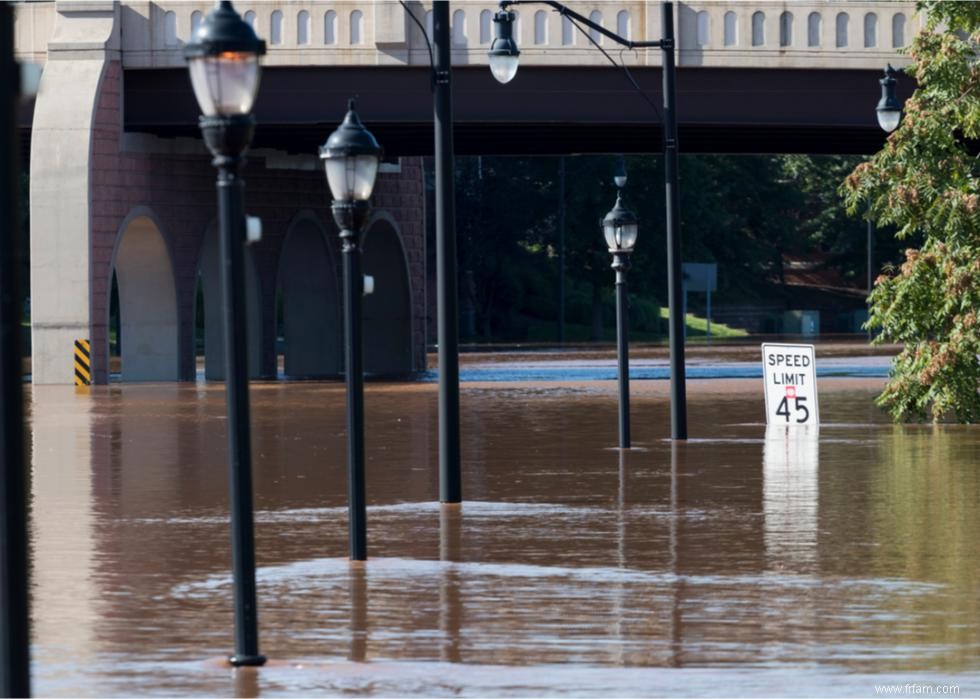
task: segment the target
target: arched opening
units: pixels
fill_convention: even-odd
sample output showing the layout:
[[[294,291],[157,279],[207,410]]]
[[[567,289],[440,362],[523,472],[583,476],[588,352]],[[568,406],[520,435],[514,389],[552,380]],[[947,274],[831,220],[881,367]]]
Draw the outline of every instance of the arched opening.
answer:
[[[337,43],[337,13],[333,10],[328,10],[324,16],[324,43],[327,45],[332,45]]]
[[[602,15],[601,11],[597,10],[593,10],[589,15],[589,19],[596,25],[603,26]],[[589,36],[597,43],[603,43],[602,39],[603,39],[602,35],[594,29],[589,28]]]
[[[411,292],[405,255],[400,238],[392,223],[383,218],[370,226],[364,238],[363,255],[363,273],[374,277],[374,292],[363,299],[364,368],[366,373],[381,375],[403,375],[413,372],[412,350]]]
[[[282,29],[283,15],[280,10],[276,10],[271,13],[270,22],[270,32],[269,36],[271,44],[276,45],[282,44]]]
[[[309,43],[310,15],[306,10],[301,10],[297,16],[297,44],[301,45],[305,45]]]
[[[547,44],[548,40],[547,13],[543,10],[538,10],[534,16],[534,41],[535,45],[542,45]]]
[[[203,20],[203,12],[194,10],[191,15],[191,35],[189,40],[192,41],[194,36],[197,32]]]
[[[120,354],[121,347],[120,343],[121,335],[119,302],[118,281],[114,269],[111,275],[108,336],[109,356],[109,371],[110,375],[114,374],[118,376],[119,372]]]
[[[562,45],[574,45],[574,34],[575,30],[571,21],[568,17],[562,16],[561,22],[562,32]]]
[[[350,45],[356,45],[361,44],[363,40],[362,35],[363,13],[359,10],[354,10],[350,16]]]
[[[896,13],[892,19],[892,44],[893,48],[902,48],[905,44],[905,36],[906,18],[903,13]]]
[[[617,15],[617,33],[624,38],[631,39],[630,30],[630,13],[626,10],[622,10]]]
[[[877,15],[874,13],[867,13],[864,17],[864,47],[868,48],[877,47]]]
[[[847,13],[841,12],[836,17],[836,47],[840,48],[848,46],[848,33],[849,17]]]
[[[698,46],[703,47],[708,45],[710,41],[710,19],[707,11],[699,11],[696,15],[696,33]]]
[[[148,216],[136,216],[122,229],[115,254],[112,272],[115,276],[118,299],[118,328],[115,340],[119,347],[121,364],[121,378],[125,381],[178,381],[178,322],[175,284],[169,252],[165,240],[154,222]],[[113,321],[110,298],[110,328]]]
[[[195,372],[195,376],[197,376],[199,366],[201,361],[206,361],[206,334],[204,296],[202,279],[199,272],[195,279],[194,303],[193,344],[193,352]]]
[[[256,24],[256,13],[251,10],[245,12],[243,16],[244,21],[249,24],[252,29],[255,30]]]
[[[752,46],[763,46],[765,42],[765,14],[759,10],[752,14]]]
[[[489,9],[481,11],[479,20],[480,24],[480,44],[486,44],[490,43],[492,36],[491,28],[492,14]]]
[[[177,46],[177,26],[176,15],[174,11],[167,11],[164,16],[164,42],[167,47]]]
[[[465,12],[462,10],[456,10],[452,16],[451,34],[452,38],[452,44],[458,46],[465,46],[467,42],[466,37],[466,23]]]
[[[821,44],[821,28],[822,20],[820,12],[811,12],[808,17],[808,47],[819,47]]]
[[[785,11],[780,14],[780,47],[788,47],[792,45],[793,21],[793,14],[787,11]]]
[[[736,13],[732,11],[727,11],[724,16],[724,46],[735,46],[738,44],[737,21],[737,17]]]
[[[203,319],[196,314],[194,326],[203,328],[204,375],[206,380],[224,381],[226,377],[225,360],[223,293],[223,282],[221,276],[220,238],[216,226],[212,225],[205,234],[198,265],[198,281]],[[246,321],[249,375],[254,378],[261,377],[262,335],[261,293],[258,278],[250,248],[245,250]]]
[[[316,221],[309,217],[299,217],[289,228],[280,257],[277,307],[281,309],[281,318],[285,376],[292,378],[320,378],[337,376],[342,370],[341,344],[340,299],[335,269],[329,254],[324,231]]]

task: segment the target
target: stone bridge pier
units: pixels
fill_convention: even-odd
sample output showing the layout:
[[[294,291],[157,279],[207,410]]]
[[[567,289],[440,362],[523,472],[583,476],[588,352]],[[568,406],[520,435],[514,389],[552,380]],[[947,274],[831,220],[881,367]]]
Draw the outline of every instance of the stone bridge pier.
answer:
[[[215,171],[201,140],[124,132],[122,108],[125,85],[119,48],[120,10],[118,3],[91,2],[59,5],[33,118],[30,162],[32,342],[34,383],[72,383],[74,339],[91,339],[93,381],[106,384],[110,376],[110,334],[118,333],[122,381],[194,380],[197,375],[197,348],[203,340],[206,379],[224,378],[220,272],[216,227]],[[247,213],[263,220],[263,240],[249,246],[246,262],[249,360],[252,377],[273,378],[279,374],[278,355],[284,356],[284,374],[292,378],[328,378],[342,373],[342,303],[339,242],[329,209],[330,195],[317,157],[264,149],[250,153],[244,172]],[[365,300],[365,369],[378,375],[403,376],[425,369],[424,198],[421,159],[406,158],[382,166],[364,239],[364,270],[375,277],[375,293]],[[109,327],[113,278],[118,292],[118,329]]]

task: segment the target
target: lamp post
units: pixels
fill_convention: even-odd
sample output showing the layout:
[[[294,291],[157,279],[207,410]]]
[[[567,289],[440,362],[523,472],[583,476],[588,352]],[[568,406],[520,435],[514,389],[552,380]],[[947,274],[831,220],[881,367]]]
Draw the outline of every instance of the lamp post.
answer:
[[[624,206],[622,200],[622,189],[620,189],[614,206],[601,221],[601,226],[606,243],[613,258],[612,268],[616,273],[617,356],[618,363],[619,413],[619,445],[622,450],[631,448],[630,429],[629,400],[628,320],[628,303],[626,273],[630,267],[630,256],[636,241],[638,230],[638,221],[634,213]],[[622,178],[625,185],[625,174]]]
[[[29,572],[27,522],[27,481],[24,453],[22,375],[20,329],[23,291],[20,285],[19,273],[23,252],[18,212],[19,206],[15,108],[20,86],[18,66],[14,58],[14,27],[13,6],[0,2],[0,251],[0,392],[0,551],[0,696],[30,696],[30,632],[28,578]]]
[[[361,230],[369,211],[369,200],[373,190],[380,161],[381,149],[374,137],[362,124],[351,100],[344,121],[329,137],[320,150],[333,200],[332,213],[339,228],[342,245],[345,312],[345,368],[347,403],[347,455],[350,559],[360,561],[367,559],[365,476],[364,469],[363,380],[361,312],[363,289],[360,240]]]
[[[451,47],[450,2],[446,1],[433,2],[434,76],[434,141],[436,220],[437,295],[439,480],[440,503],[457,503],[462,502],[460,428],[459,361],[459,323],[457,257],[455,218],[453,119],[451,76]]]
[[[436,241],[437,317],[438,381],[438,422],[439,498],[444,505],[462,502],[459,404],[459,297],[455,219],[455,204],[450,3],[445,0],[432,3],[432,45],[429,46],[434,100],[435,227]],[[408,17],[416,23],[428,42],[425,27],[414,15],[404,0],[398,0]]]
[[[520,52],[513,36],[514,13],[507,9],[510,5],[529,4],[542,4],[551,7],[564,17],[585,25],[628,49],[645,48],[661,48],[663,58],[663,114],[668,275],[669,343],[671,378],[671,439],[687,440],[686,380],[684,350],[684,315],[680,307],[682,300],[682,277],[678,182],[678,151],[675,84],[675,51],[673,5],[670,1],[662,4],[663,39],[652,41],[632,41],[623,37],[554,0],[500,0],[500,10],[494,15],[495,37],[488,53],[490,69],[495,78],[502,83],[511,82],[517,73]]]
[[[901,119],[902,105],[896,94],[897,82],[895,78],[897,72],[889,63],[884,70],[884,77],[879,80],[881,88],[881,96],[876,108],[876,113],[879,126],[887,133],[893,132],[898,126]],[[867,240],[866,244],[867,256],[867,292],[870,296],[873,289],[874,279],[873,267],[874,261],[874,227],[869,206],[867,225]],[[870,341],[872,332],[868,329],[868,338]]]
[[[255,121],[250,112],[259,86],[260,70],[259,57],[265,53],[265,43],[257,38],[251,26],[242,20],[228,0],[222,0],[205,18],[184,50],[193,89],[203,115],[199,120],[203,136],[218,171],[217,192],[222,260],[222,280],[225,344],[227,409],[235,620],[235,653],[228,659],[234,666],[263,665],[266,658],[259,653],[256,592],[250,431],[249,420],[244,267],[245,223],[241,169],[245,161],[243,155],[251,142]]]

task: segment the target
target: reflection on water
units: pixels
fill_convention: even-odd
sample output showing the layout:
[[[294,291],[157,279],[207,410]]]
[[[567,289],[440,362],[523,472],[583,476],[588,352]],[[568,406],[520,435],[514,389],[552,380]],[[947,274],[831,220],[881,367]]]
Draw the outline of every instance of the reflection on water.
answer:
[[[468,387],[463,390],[464,505],[437,504],[435,387],[371,384],[367,393],[368,525],[372,560],[352,566],[346,559],[343,386],[328,384],[267,384],[253,388],[257,555],[262,651],[272,659],[266,668],[229,670],[216,661],[232,649],[232,633],[223,386],[116,386],[83,396],[61,388],[33,388],[32,534],[36,680],[40,695],[174,694],[260,696],[287,693],[470,694],[868,694],[874,680],[940,672],[960,687],[980,689],[980,609],[977,602],[980,510],[980,431],[972,428],[891,427],[869,406],[873,392],[821,392],[824,424],[817,432],[765,429],[760,392],[691,391],[691,443],[669,443],[667,401],[660,395],[636,395],[633,407],[634,451],[617,451],[615,388]]]
[[[800,564],[815,562],[817,550],[819,484],[819,433],[817,425],[769,425],[766,429],[766,437],[763,452],[763,500],[765,520],[765,542],[767,555],[772,565],[781,566],[791,561]]]

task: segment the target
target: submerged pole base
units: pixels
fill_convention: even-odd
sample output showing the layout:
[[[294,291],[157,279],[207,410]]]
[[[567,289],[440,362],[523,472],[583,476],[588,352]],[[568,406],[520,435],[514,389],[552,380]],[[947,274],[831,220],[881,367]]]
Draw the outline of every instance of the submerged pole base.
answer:
[[[228,661],[231,665],[236,667],[251,666],[261,666],[265,664],[267,660],[265,656],[260,654],[258,655],[235,655],[229,656]]]

